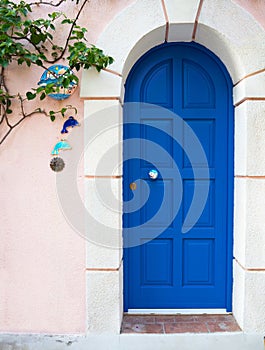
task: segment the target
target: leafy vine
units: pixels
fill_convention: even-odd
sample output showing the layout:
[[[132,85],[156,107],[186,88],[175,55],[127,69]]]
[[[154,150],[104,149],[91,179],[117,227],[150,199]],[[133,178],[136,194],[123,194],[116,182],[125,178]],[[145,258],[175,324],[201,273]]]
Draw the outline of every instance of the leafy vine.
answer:
[[[80,68],[88,69],[93,66],[99,71],[113,62],[113,58],[104,54],[102,50],[93,45],[88,44],[85,36],[87,29],[76,24],[81,14],[89,0],[83,0],[83,1],[74,19],[69,18],[62,12],[57,11],[48,13],[48,18],[43,18],[31,19],[29,15],[34,13],[34,7],[45,6],[58,7],[65,2],[70,0],[61,0],[56,3],[44,1],[29,3],[22,1],[16,3],[9,0],[1,0],[0,7],[0,64],[1,68],[0,75],[0,129],[5,123],[7,128],[0,139],[0,145],[4,142],[13,129],[19,125],[23,120],[39,113],[49,117],[53,122],[57,115],[64,116],[68,109],[77,109],[72,106],[66,106],[57,111],[47,111],[41,108],[35,109],[29,112],[25,112],[25,102],[35,100],[38,96],[40,101],[44,100],[49,94],[59,92],[60,85],[67,89],[73,83],[78,83],[78,77],[72,73],[72,69],[80,70]],[[10,92],[6,81],[6,71],[11,64],[15,63],[20,66],[25,65],[29,67],[33,65],[43,68],[44,70],[49,69],[47,64],[54,64],[63,58],[66,59],[69,69],[53,82],[33,88],[25,93],[25,96],[18,92],[14,94]],[[67,36],[64,42],[63,46],[57,43],[54,37],[59,26],[67,27]],[[18,103],[20,112],[20,118],[14,123],[11,122],[13,113],[13,106]],[[80,0],[75,0],[77,5]],[[54,74],[51,70],[50,74]]]

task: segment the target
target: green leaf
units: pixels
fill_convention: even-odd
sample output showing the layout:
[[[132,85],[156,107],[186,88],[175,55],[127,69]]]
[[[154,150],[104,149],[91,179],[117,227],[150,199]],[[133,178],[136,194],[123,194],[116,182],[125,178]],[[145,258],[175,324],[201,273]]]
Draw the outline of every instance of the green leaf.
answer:
[[[9,64],[10,63],[6,60],[1,61],[1,64],[0,65],[4,68],[6,68]]]
[[[70,79],[69,78],[65,78],[62,83],[62,84],[64,88],[68,88],[70,83]]]
[[[49,111],[50,118],[52,122],[55,120],[55,112],[51,110],[52,111]]]
[[[7,109],[6,112],[7,114],[11,114],[12,112],[12,110],[11,109]]]
[[[79,78],[75,75],[72,75],[72,81],[74,81],[78,83],[79,82]]]
[[[45,91],[45,87],[43,86],[39,86],[37,89],[33,89],[37,92],[35,93],[39,93],[43,91],[44,89]]]
[[[28,100],[32,100],[36,97],[36,93],[28,92],[27,91],[26,96]]]
[[[47,95],[43,92],[40,97],[40,100],[44,100],[46,96]]]
[[[65,19],[60,23],[63,24],[69,24],[73,23],[73,20],[67,18]]]
[[[84,37],[84,33],[81,31],[82,32],[78,31],[75,31],[74,34],[76,34],[77,38],[78,39],[82,39]]]
[[[19,37],[24,37],[24,34],[20,32],[16,32],[13,34],[15,34]]]
[[[42,66],[43,64],[43,63],[39,58],[38,60],[37,58],[36,63],[38,66]]]
[[[60,111],[63,117],[65,116],[65,112],[67,111],[67,108],[62,108],[61,111]]]
[[[53,36],[49,33],[47,31],[46,36],[47,37],[50,39],[53,40]]]
[[[38,45],[42,40],[42,35],[36,34],[36,32],[33,32],[31,36],[30,35],[30,39],[33,44]]]
[[[1,27],[1,31],[7,32],[11,27],[11,24],[7,23],[3,24]]]

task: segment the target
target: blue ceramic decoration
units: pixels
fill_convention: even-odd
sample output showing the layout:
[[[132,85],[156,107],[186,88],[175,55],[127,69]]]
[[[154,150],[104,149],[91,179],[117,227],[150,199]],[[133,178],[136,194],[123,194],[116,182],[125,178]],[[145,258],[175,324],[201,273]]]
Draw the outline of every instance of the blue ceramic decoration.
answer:
[[[72,128],[76,126],[79,126],[80,125],[78,121],[72,116],[71,116],[64,122],[62,131],[61,132],[62,134],[67,133],[68,133],[68,132],[67,128],[72,127]]]
[[[65,72],[69,70],[69,67],[61,65],[53,65],[46,70],[44,71],[38,84],[39,85],[44,86],[48,84],[56,82]],[[57,86],[59,87],[59,91],[48,95],[50,97],[57,100],[63,100],[67,98],[72,95],[75,90],[77,86],[77,82],[71,82],[69,87],[68,88],[64,88],[63,86],[58,83]],[[73,74],[72,70],[70,73]]]
[[[59,153],[59,151],[64,150],[70,150],[72,148],[69,143],[65,140],[62,140],[57,143],[56,144],[53,149],[51,153],[53,155],[58,155]]]

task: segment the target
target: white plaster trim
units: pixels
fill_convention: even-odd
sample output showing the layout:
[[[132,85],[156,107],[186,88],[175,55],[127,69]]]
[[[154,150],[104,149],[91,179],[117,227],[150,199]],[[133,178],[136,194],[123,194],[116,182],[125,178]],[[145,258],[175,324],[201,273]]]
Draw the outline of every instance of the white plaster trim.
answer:
[[[199,18],[195,41],[205,46],[218,56],[228,69],[234,83],[236,83],[249,74],[264,68],[265,54],[265,32],[250,15],[231,0],[204,0],[201,14]],[[147,0],[138,0],[126,8],[117,16],[113,20],[98,39],[97,45],[116,60],[110,68],[123,75],[122,83],[124,83],[131,68],[140,57],[151,48],[164,42],[167,27],[161,1]],[[190,41],[191,30],[193,26],[190,15],[194,17],[194,12],[191,11],[189,16],[184,19],[188,1],[177,0],[179,14],[180,18],[169,17],[169,28],[172,33],[171,40]],[[118,320],[122,311],[122,274],[121,272],[119,289],[116,293],[116,301],[112,304],[114,312],[109,309],[110,316],[115,318],[115,325],[107,324],[106,328],[110,331],[117,332]],[[239,279],[235,274],[233,309],[238,313],[241,306],[243,314],[239,318],[241,327],[245,326],[247,317],[246,310],[246,304],[235,303],[242,291]],[[96,97],[97,91],[104,90],[100,76],[95,74],[92,81],[88,81],[88,75],[84,75],[81,84],[81,90],[87,92],[83,94],[88,96],[86,84],[90,84],[89,96]],[[231,346],[232,342],[224,343],[218,348],[221,343],[215,342],[213,348],[218,349],[262,349],[262,341],[259,345],[237,339],[237,343]],[[101,297],[97,295],[97,291],[93,291],[94,285],[87,289],[93,293],[98,310],[105,310],[105,300],[109,299],[114,291],[106,285],[102,285],[104,292]],[[236,99],[241,98],[251,91],[257,92],[256,87],[251,84],[246,87],[252,79],[239,85],[235,90]],[[186,347],[182,341],[179,347],[183,350],[197,348],[193,342]],[[155,337],[150,336],[151,343],[140,349],[154,349],[156,345],[153,341]],[[200,349],[211,348],[210,343],[205,343]],[[110,90],[99,95],[107,99]],[[120,101],[123,101],[123,84],[121,84],[121,90]],[[99,323],[92,326],[99,329],[103,326]],[[134,348],[140,345],[136,341],[130,348]],[[114,83],[115,94],[119,84]],[[173,0],[165,1],[173,5]],[[93,272],[94,276],[103,272]],[[92,302],[88,312],[94,307]],[[241,214],[240,220],[245,221]],[[250,297],[256,293],[256,288]],[[186,334],[182,339],[188,339]],[[94,81],[96,89],[93,91]],[[174,341],[174,348],[178,347]],[[180,16],[184,16],[183,22]],[[120,338],[125,339],[128,335]],[[133,335],[131,339],[136,339]],[[140,339],[149,339],[144,337]],[[165,338],[164,334],[161,339]],[[251,329],[251,325],[247,326]]]
[[[166,23],[164,15],[161,1],[145,0],[139,0],[126,8],[119,14],[114,19],[102,33],[97,42],[97,46],[102,47],[106,53],[114,57],[115,61],[109,68],[119,73],[123,72],[125,62],[127,61],[135,44],[142,40],[145,42],[143,46],[138,45],[138,49],[144,49],[147,51],[153,47],[164,42],[165,38]],[[148,34],[148,39],[144,37]],[[139,58],[143,52],[137,57]],[[155,33],[151,34],[154,30]]]
[[[86,175],[95,175],[96,177],[103,176],[116,177],[122,175],[122,166],[121,168],[122,158],[121,147],[118,146],[122,144],[123,138],[121,127],[122,123],[122,108],[120,102],[117,100],[86,100],[84,103],[84,116],[88,119],[88,123],[90,126],[89,130],[85,130],[85,138],[84,171]],[[105,164],[99,165],[102,160],[102,158],[111,148],[115,148],[111,154],[112,155]],[[95,89],[99,88],[99,84]]]
[[[199,314],[197,315],[204,314],[210,314],[208,315],[215,314],[232,314],[228,312],[227,313],[226,309],[128,309],[128,314],[152,314],[165,315],[170,314],[174,315],[178,314],[185,315],[190,315]]]
[[[243,328],[245,332],[262,333],[264,334],[265,324],[265,320],[264,316],[265,312],[265,300],[264,296],[265,282],[265,271],[249,271],[244,269],[238,262],[234,260],[234,278],[235,282],[234,287],[234,311],[233,313],[239,325]]]
[[[264,121],[265,115],[265,101],[253,101],[246,101],[235,108],[235,175],[244,176],[259,176],[261,177],[265,175],[265,125]],[[242,221],[242,212],[240,215]]]
[[[234,103],[235,105],[239,102],[248,97],[248,98],[257,97],[261,97],[265,99],[265,72],[261,72],[260,74],[253,75],[246,78],[237,84],[234,88]]]
[[[103,272],[86,271],[87,293],[87,328],[88,334],[106,334],[119,334],[122,320],[122,314],[121,309],[123,305],[121,289],[122,265],[120,271]]]
[[[191,41],[193,33],[194,27],[194,23],[196,18],[197,12],[199,6],[200,0],[191,0],[187,1],[183,0],[164,0],[166,10],[168,18],[168,42],[185,41]]]
[[[99,73],[95,68],[91,68],[82,72],[82,81],[86,81],[86,84],[81,84],[80,95],[81,98],[106,97],[104,96],[111,97],[117,97],[121,95],[121,82],[122,80],[120,76],[112,73],[108,71],[103,70]]]
[[[258,22],[246,11],[241,7],[230,0],[204,0],[199,19],[199,23],[195,40],[208,48],[218,56],[226,66],[231,75],[235,84],[246,75],[264,68],[265,54],[265,32]]]
[[[265,284],[265,253],[264,255],[265,240],[264,205],[265,189],[265,179],[237,179],[236,182],[238,188],[237,191],[240,189],[244,194],[238,194],[239,200],[245,201],[245,226],[240,227],[245,228],[245,232],[241,230],[239,232],[239,227],[235,228],[237,231],[237,240],[240,240],[242,236],[245,237],[245,264],[239,260],[239,262],[246,271],[250,273],[254,273],[263,274]],[[237,212],[238,220],[242,219],[240,211],[238,207]],[[265,303],[265,293],[264,295],[264,305]],[[237,245],[240,245],[239,241]],[[243,199],[245,195],[245,200]]]
[[[194,23],[196,16],[197,11],[200,1],[201,0],[188,0],[190,1],[182,0],[164,0],[165,5],[168,17],[169,23]]]

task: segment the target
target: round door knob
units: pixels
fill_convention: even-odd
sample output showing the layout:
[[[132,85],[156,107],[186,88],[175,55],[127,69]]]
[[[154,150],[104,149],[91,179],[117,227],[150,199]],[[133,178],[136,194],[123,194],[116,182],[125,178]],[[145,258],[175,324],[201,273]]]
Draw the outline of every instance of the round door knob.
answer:
[[[152,180],[156,180],[158,177],[158,171],[154,169],[151,169],[148,174],[150,179]]]

